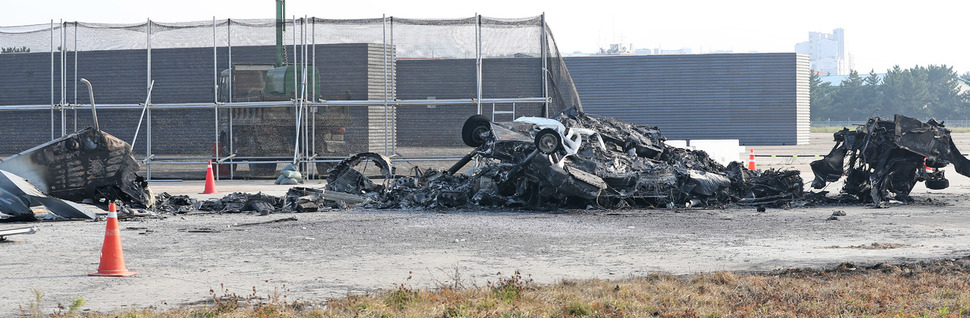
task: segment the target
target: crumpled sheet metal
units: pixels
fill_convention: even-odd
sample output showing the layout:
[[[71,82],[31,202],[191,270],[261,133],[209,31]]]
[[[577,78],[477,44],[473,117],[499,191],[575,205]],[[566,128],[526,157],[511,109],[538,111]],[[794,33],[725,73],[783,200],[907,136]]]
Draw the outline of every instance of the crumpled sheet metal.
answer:
[[[0,170],[0,221],[38,221],[31,207],[36,206],[43,206],[53,214],[63,218],[74,219],[96,219],[96,214],[89,209],[76,203],[48,196],[25,179],[8,171]]]
[[[156,196],[155,211],[165,213],[177,214],[198,212],[231,213],[250,213],[264,215],[275,213],[314,212],[360,204],[369,201],[365,197],[315,188],[305,187],[291,187],[285,196],[275,196],[262,193],[253,194],[237,192],[229,194],[223,197],[199,201],[186,195],[171,195],[167,193],[162,193]]]
[[[802,182],[797,171],[747,171],[737,161],[726,167],[709,158],[705,152],[671,147],[665,144],[659,128],[625,123],[612,118],[591,116],[583,113],[567,112],[554,118],[567,127],[573,129],[588,129],[596,132],[596,142],[584,140],[577,153],[567,155],[563,153],[541,154],[532,142],[537,130],[523,129],[522,123],[490,123],[491,130],[480,137],[486,141],[448,171],[416,169],[412,175],[397,178],[387,186],[364,188],[352,178],[346,181],[329,180],[328,189],[375,197],[369,205],[380,208],[452,208],[472,205],[542,209],[605,207],[667,208],[693,206],[719,206],[735,203],[763,206],[786,206],[802,197]],[[478,165],[465,174],[452,176],[449,171],[456,171],[471,158],[477,158]]]
[[[863,202],[881,203],[893,200],[908,202],[913,200],[909,195],[916,183],[924,182],[928,189],[942,189],[950,185],[941,169],[929,173],[924,167],[942,168],[952,163],[957,172],[970,177],[970,161],[960,153],[953,142],[949,131],[943,124],[931,119],[926,122],[898,114],[891,120],[878,117],[872,117],[854,130],[844,129],[833,134],[835,144],[828,155],[811,163],[815,178],[811,185],[817,189],[822,189],[830,182],[838,181],[844,176],[846,180],[840,192],[854,197]]]
[[[0,169],[9,171],[28,180],[42,192],[57,198],[78,202],[86,200],[98,201],[102,199],[109,201],[118,201],[139,206],[150,206],[152,198],[147,189],[147,182],[136,174],[140,166],[132,155],[130,144],[104,132],[90,127],[35,147],[4,159],[0,161]]]

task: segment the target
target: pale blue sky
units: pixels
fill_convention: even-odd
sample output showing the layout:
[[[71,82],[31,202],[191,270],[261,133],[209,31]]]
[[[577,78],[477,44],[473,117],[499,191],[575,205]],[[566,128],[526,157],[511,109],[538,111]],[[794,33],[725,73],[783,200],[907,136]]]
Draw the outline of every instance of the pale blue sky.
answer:
[[[896,64],[906,68],[916,65],[943,64],[953,66],[959,73],[970,72],[970,44],[965,35],[970,26],[970,1],[852,1],[848,0],[782,1],[755,0],[727,1],[686,0],[676,1],[561,1],[514,1],[506,0],[472,1],[380,0],[331,1],[288,0],[287,16],[313,16],[325,18],[373,18],[385,15],[407,18],[464,18],[479,13],[487,16],[513,18],[539,15],[544,11],[562,52],[593,52],[618,41],[637,48],[692,49],[695,53],[719,50],[774,52],[791,52],[797,42],[806,41],[809,31],[830,32],[839,26],[845,29],[847,45],[856,69],[864,73],[873,68],[880,73]],[[52,20],[115,23],[141,22],[148,18],[162,22],[193,21],[230,18],[273,18],[274,0],[203,1],[175,0],[140,1],[122,0],[1,0],[0,5],[0,26],[46,24]]]

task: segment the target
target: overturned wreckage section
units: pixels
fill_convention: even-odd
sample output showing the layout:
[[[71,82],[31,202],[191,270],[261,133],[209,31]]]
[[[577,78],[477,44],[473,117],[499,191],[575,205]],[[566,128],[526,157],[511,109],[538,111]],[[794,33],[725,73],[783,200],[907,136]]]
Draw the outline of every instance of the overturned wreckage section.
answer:
[[[622,122],[609,117],[597,117],[570,110],[554,119],[523,117],[508,123],[496,123],[477,115],[468,119],[462,129],[462,141],[475,149],[446,171],[415,169],[413,176],[390,178],[379,184],[372,183],[361,171],[353,172],[353,163],[365,159],[376,161],[374,165],[392,167],[388,159],[371,155],[354,156],[331,170],[327,189],[371,197],[374,205],[381,208],[414,207],[437,208],[465,206],[471,204],[490,206],[509,206],[535,209],[596,206],[609,208],[628,207],[668,207],[717,206],[731,203],[762,206],[785,206],[802,197],[802,181],[797,171],[750,171],[735,162],[725,167],[710,159],[705,152],[672,147],[666,145],[659,129]],[[454,174],[474,159],[477,165],[466,174]],[[383,174],[393,168],[382,168]]]
[[[5,199],[0,206],[0,220],[4,215],[13,219],[33,219],[33,213],[27,207],[43,204],[54,213],[68,218],[81,217],[93,217],[93,213],[68,201],[81,202],[117,201],[136,206],[146,207],[151,205],[153,198],[144,179],[136,174],[139,166],[132,155],[130,144],[95,128],[86,128],[1,160],[0,169],[4,172],[0,179],[0,193]]]
[[[834,134],[835,146],[824,158],[810,163],[815,177],[812,186],[817,189],[823,189],[827,182],[835,182],[845,175],[845,182],[842,192],[856,197],[863,202],[881,203],[893,199],[906,202],[913,201],[909,194],[917,182],[925,182],[925,186],[930,189],[946,189],[950,182],[945,178],[943,170],[928,171],[923,167],[942,168],[952,163],[957,172],[970,177],[970,160],[963,156],[952,141],[949,130],[932,118],[925,123],[916,119],[897,114],[891,121],[880,117],[871,117],[866,123],[853,131],[846,128]],[[846,157],[848,162],[844,169]]]

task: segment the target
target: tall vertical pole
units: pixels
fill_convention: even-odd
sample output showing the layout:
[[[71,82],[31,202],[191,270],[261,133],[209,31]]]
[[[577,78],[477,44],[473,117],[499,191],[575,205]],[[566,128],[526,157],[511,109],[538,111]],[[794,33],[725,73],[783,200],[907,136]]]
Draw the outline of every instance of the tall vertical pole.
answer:
[[[78,59],[77,36],[77,29],[78,23],[76,20],[74,23],[74,75],[73,83],[74,87],[74,101],[72,107],[74,114],[74,132],[78,131],[78,126],[77,109],[76,105],[78,104],[77,97],[78,70]]]
[[[297,44],[297,21],[294,14],[292,17],[293,29],[293,53],[294,57],[293,68],[293,96],[295,100],[297,98],[298,80],[297,67],[299,64],[299,56],[298,52],[299,52]]]
[[[150,17],[147,21],[146,33],[147,43],[147,64],[146,107],[146,143],[145,141],[146,149],[147,179],[151,181],[152,171],[152,120],[151,97],[150,92],[152,85],[152,66],[151,54],[152,42],[151,38],[152,32],[151,26],[152,24]]]
[[[217,53],[216,34],[215,21],[215,16],[212,20],[213,38],[213,83],[214,87],[213,94],[213,99],[214,103],[219,103],[218,97],[218,93],[219,89],[218,84],[218,76]]]
[[[226,82],[227,88],[227,102],[232,103],[232,86],[233,70],[231,36],[231,19],[227,19],[227,40],[228,62],[228,77]]]
[[[61,136],[66,136],[66,127],[67,123],[66,118],[66,110],[63,106],[67,103],[66,88],[66,78],[67,80],[66,69],[67,65],[66,60],[66,29],[63,20],[60,21],[60,36],[61,40],[60,51],[60,69],[61,89],[59,106],[61,114]]]
[[[146,26],[146,46],[147,50],[146,77],[146,99],[150,104],[150,100],[149,87],[151,86],[152,78],[152,42],[151,38],[152,28],[151,30],[152,22],[148,18]]]
[[[388,148],[388,133],[389,135],[388,126],[388,70],[387,47],[388,42],[387,39],[387,19],[386,14],[382,16],[382,36],[383,58],[384,87],[383,98],[383,105],[384,119],[383,123],[384,147],[384,155],[389,157]]]
[[[219,139],[219,110],[218,89],[219,91],[218,82],[217,45],[216,19],[213,15],[212,21],[213,41],[214,65],[213,63],[214,86],[214,102],[213,106],[214,120],[214,145],[218,143]],[[215,179],[219,180],[219,169],[215,169]],[[217,151],[214,155],[218,154]],[[217,157],[213,159],[219,159]]]
[[[293,66],[293,92],[295,116],[295,138],[294,145],[293,164],[297,164],[299,160],[300,131],[301,115],[299,102],[297,100],[297,86],[298,78],[297,73],[297,68],[299,64],[296,33],[297,29],[295,14],[292,16],[293,38],[293,53],[294,57]]]
[[[315,29],[316,18],[310,20],[311,22],[310,26],[311,30],[310,41],[312,49],[311,53],[312,57],[311,63],[314,74],[312,77],[312,94],[311,100],[316,101],[317,91],[316,93],[317,83],[317,75],[316,56]]]
[[[315,62],[316,58],[315,27],[316,17],[311,20],[311,34],[312,56],[312,68],[313,72],[312,81],[312,94],[311,100],[316,101],[317,75],[318,70]],[[314,106],[312,112],[310,112],[310,119],[311,123],[310,128],[310,134],[311,138],[310,147],[310,151],[311,157],[315,158],[317,157],[316,142],[316,116],[319,109],[318,107]],[[314,171],[313,175],[316,175],[319,179],[320,172],[316,170],[316,159],[310,162],[311,167],[308,170]]]
[[[542,72],[542,79],[543,87],[542,94],[545,99],[544,106],[544,117],[549,117],[548,84],[548,44],[548,38],[546,32],[545,12],[543,12],[541,16],[541,36],[540,40],[542,64],[541,70]]]
[[[231,27],[232,23],[231,19],[227,19],[227,40],[228,62],[228,75],[226,83],[227,89],[226,99],[228,103],[232,103],[232,95],[233,70],[231,36]],[[223,146],[218,135],[221,134],[220,129],[216,128],[217,134],[217,142],[219,142],[217,149],[217,154],[224,156],[230,155],[232,152],[232,127],[232,115],[233,111],[232,108],[227,108],[228,128],[227,140],[229,144],[226,149],[230,149],[228,153],[221,153]],[[229,169],[229,178],[234,179],[234,173],[233,169]]]
[[[476,70],[477,92],[476,105],[477,103],[477,114],[481,115],[482,113],[481,101],[482,97],[482,54],[481,50],[482,36],[482,22],[481,15],[476,14],[476,60]]]
[[[276,0],[276,58],[275,67],[280,67],[285,66],[284,59],[285,61],[285,54],[283,44],[283,33],[285,29],[285,0]]]
[[[389,66],[391,78],[389,85],[391,89],[390,99],[396,99],[396,69],[393,67],[396,65],[395,61],[396,53],[394,45],[394,24],[393,15],[389,19],[389,26],[390,38],[389,36],[390,45],[388,49],[394,56],[389,56],[390,62]],[[391,153],[396,153],[396,108],[395,108],[393,125],[390,126],[393,133],[391,139]]]
[[[54,99],[54,24],[52,19],[50,23],[50,106],[51,106],[50,110],[51,140],[55,140],[55,133],[54,104],[55,106]]]
[[[305,14],[300,22],[300,44],[303,48],[302,70],[303,70],[302,82],[300,84],[301,91],[300,96],[300,109],[303,113],[303,170],[303,175],[307,175],[310,168],[307,164],[307,158],[310,158],[309,136],[310,130],[309,121],[310,115],[307,105],[307,95],[308,91],[307,86],[309,79],[308,69],[310,65],[308,58],[310,54],[307,44],[307,37],[309,33],[307,29],[307,17]]]

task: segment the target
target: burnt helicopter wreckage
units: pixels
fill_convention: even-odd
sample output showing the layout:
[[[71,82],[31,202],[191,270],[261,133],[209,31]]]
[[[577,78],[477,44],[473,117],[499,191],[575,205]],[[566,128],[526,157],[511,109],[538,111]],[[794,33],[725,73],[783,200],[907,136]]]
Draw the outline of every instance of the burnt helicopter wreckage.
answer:
[[[835,147],[825,157],[810,164],[815,176],[812,186],[817,189],[825,188],[827,182],[835,182],[845,176],[845,182],[841,191],[863,202],[880,204],[892,200],[907,202],[914,201],[909,195],[916,183],[921,181],[929,189],[938,190],[948,188],[949,182],[940,169],[952,163],[956,172],[970,177],[970,161],[960,153],[953,142],[948,129],[934,119],[925,122],[909,117],[896,114],[892,120],[872,116],[866,123],[853,130],[846,128],[834,134]]]
[[[0,161],[0,192],[11,197],[6,200],[0,200],[0,214],[5,214],[14,220],[33,220],[33,212],[27,207],[42,205],[58,216],[69,218],[93,218],[95,214],[73,202],[85,202],[92,203],[117,201],[136,206],[146,207],[151,205],[153,198],[144,179],[136,174],[140,166],[132,155],[129,144],[96,128],[90,127],[51,141],[7,158]]]
[[[94,126],[69,134],[0,160],[0,220],[17,221],[28,221],[37,220],[31,207],[44,206],[55,215],[65,218],[94,218],[96,214],[76,202],[92,203],[116,201],[138,207],[150,207],[154,199],[145,180],[137,174],[139,165],[132,154],[131,145],[101,130],[98,124],[96,111],[92,101]],[[93,92],[90,97],[93,102]]]
[[[726,167],[709,158],[705,152],[667,146],[658,128],[632,124],[570,110],[554,118],[521,117],[512,122],[498,123],[479,115],[469,117],[462,129],[462,140],[473,150],[447,170],[415,170],[413,176],[395,178],[393,167],[388,158],[375,154],[360,154],[347,159],[329,171],[327,189],[369,197],[372,205],[381,208],[446,208],[470,205],[516,207],[531,209],[602,207],[607,208],[638,207],[670,208],[734,204],[758,206],[786,206],[802,198],[802,180],[797,171],[747,170],[737,161]],[[370,162],[379,167],[384,182],[374,182],[355,167],[360,162]],[[474,159],[477,165],[464,174],[455,174]]]

